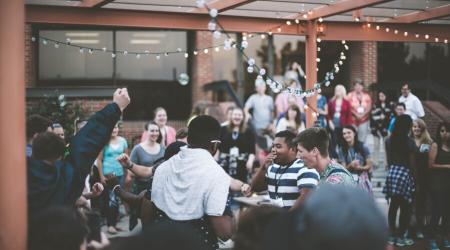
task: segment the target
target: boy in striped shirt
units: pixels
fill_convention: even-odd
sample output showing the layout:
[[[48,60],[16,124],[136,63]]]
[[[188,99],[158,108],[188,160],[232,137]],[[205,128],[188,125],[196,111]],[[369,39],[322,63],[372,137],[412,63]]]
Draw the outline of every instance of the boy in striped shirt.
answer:
[[[268,190],[272,204],[291,210],[298,208],[302,204],[309,192],[317,186],[319,179],[319,173],[314,169],[309,169],[303,165],[303,161],[296,158],[297,152],[297,146],[294,141],[295,135],[292,131],[285,130],[276,134],[271,151],[267,158],[265,163],[257,172],[252,181],[252,190],[257,191]]]

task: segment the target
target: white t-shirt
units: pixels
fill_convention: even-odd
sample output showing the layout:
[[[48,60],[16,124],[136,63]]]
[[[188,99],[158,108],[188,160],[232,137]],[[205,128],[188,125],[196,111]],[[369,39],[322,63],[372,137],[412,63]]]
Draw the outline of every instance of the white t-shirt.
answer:
[[[195,149],[183,147],[178,154],[172,157],[157,168],[153,180],[151,197],[154,204],[170,218],[179,221],[199,219],[205,215],[214,216],[219,216],[223,215],[227,201],[231,178],[217,163],[209,152],[203,149]]]
[[[411,93],[406,97],[403,96],[403,95],[399,97],[399,103],[404,103],[406,107],[406,109],[405,114],[409,114],[413,121],[414,120],[423,117],[425,114],[423,107],[420,100],[414,95]]]

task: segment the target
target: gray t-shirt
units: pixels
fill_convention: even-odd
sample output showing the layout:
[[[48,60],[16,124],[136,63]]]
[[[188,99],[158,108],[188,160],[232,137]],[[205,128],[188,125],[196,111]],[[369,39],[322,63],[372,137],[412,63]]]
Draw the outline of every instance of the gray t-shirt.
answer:
[[[253,109],[252,122],[256,130],[263,129],[267,128],[267,127],[272,121],[272,117],[274,106],[274,102],[272,96],[264,95],[254,94],[249,97],[244,107],[248,108]]]
[[[165,147],[161,146],[159,152],[156,154],[149,154],[146,150],[145,152],[144,148],[139,144],[135,146],[131,152],[130,159],[133,163],[144,166],[151,167],[155,162],[157,160],[164,156],[165,151]],[[146,182],[150,180],[150,178],[137,178],[139,181]]]

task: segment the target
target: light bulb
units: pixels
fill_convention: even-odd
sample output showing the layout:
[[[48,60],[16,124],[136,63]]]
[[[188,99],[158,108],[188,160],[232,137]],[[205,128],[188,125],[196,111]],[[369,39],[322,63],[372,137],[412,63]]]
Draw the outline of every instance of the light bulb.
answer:
[[[220,39],[221,35],[221,32],[217,30],[216,29],[213,33],[213,37],[216,39]]]
[[[218,13],[218,10],[213,8],[213,10],[212,8],[209,12],[209,15],[213,18],[217,17]]]
[[[248,74],[249,73],[253,73],[254,71],[254,70],[253,66],[248,66],[247,69]]]
[[[213,31],[216,29],[216,22],[213,20],[211,20],[208,24],[208,30]]]

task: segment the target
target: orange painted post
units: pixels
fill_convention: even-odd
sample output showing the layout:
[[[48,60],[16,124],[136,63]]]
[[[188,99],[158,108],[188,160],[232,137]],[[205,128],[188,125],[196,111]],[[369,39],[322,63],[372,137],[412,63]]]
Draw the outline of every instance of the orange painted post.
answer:
[[[1,158],[0,169],[0,249],[26,250],[27,235],[27,226],[26,177],[25,146],[25,43],[25,9],[23,0],[15,0],[13,1],[0,1],[0,118],[0,160]]]
[[[317,60],[316,62],[317,54],[317,45],[316,41],[317,37],[317,25],[316,21],[308,21],[307,26],[307,34],[305,44],[306,42],[306,89],[312,89],[317,81],[317,70],[316,72],[317,64]],[[317,94],[307,98],[307,103],[309,107],[305,110],[306,114],[306,127],[309,128],[313,126],[316,118],[313,116],[314,110],[317,110]]]

